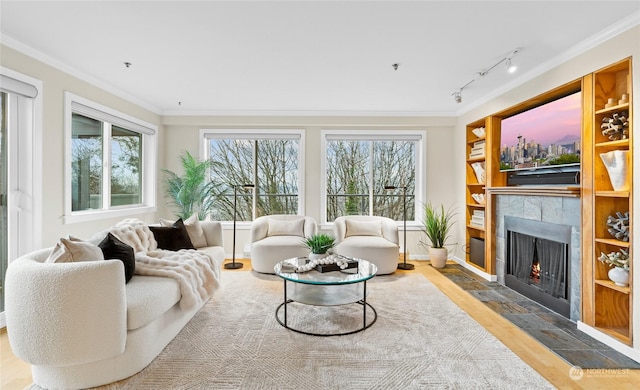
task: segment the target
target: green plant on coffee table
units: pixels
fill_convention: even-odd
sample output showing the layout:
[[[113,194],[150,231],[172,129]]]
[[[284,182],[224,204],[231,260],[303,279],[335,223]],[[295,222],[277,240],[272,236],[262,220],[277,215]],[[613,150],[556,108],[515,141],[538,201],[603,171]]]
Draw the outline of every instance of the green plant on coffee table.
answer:
[[[629,259],[628,252],[623,249],[619,249],[621,250],[617,252],[612,252],[608,254],[602,252],[598,260],[605,264],[606,264],[610,267],[615,267],[622,268],[628,271],[629,269]]]
[[[309,237],[307,237],[303,240],[305,245],[310,249],[312,253],[317,254],[325,254],[327,251],[335,246],[335,238],[329,235],[325,234],[316,234]]]

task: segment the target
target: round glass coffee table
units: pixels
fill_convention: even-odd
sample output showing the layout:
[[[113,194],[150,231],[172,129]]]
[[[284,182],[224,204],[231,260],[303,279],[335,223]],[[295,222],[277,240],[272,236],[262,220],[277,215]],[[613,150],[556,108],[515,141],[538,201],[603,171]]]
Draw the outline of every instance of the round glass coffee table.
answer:
[[[319,336],[337,336],[350,334],[362,331],[374,324],[377,319],[377,311],[366,301],[367,295],[367,281],[375,276],[377,272],[377,267],[368,261],[360,259],[350,259],[357,262],[357,268],[351,268],[339,271],[321,272],[314,270],[299,273],[293,272],[282,272],[283,265],[290,265],[297,266],[304,265],[308,259],[301,257],[283,260],[274,267],[275,274],[282,278],[284,282],[284,300],[277,308],[275,313],[276,319],[283,327],[303,334]],[[353,304],[358,304],[362,306],[362,326],[354,330],[334,333],[318,333],[295,328],[288,325],[288,306],[291,302],[317,306],[331,306]],[[367,307],[372,311],[374,317],[367,320]],[[278,314],[283,311],[282,321]]]

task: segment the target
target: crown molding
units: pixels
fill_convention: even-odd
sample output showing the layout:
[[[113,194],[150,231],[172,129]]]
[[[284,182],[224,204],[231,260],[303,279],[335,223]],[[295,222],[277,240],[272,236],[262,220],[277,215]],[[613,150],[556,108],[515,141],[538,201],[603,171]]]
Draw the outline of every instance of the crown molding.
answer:
[[[219,117],[223,116],[234,117],[274,117],[278,116],[293,117],[456,117],[456,113],[448,111],[441,112],[419,111],[349,111],[329,110],[325,111],[301,110],[284,111],[274,110],[166,110],[162,112],[162,116],[210,116]]]
[[[3,33],[0,36],[0,43],[23,54],[33,58],[43,63],[99,88],[116,96],[150,111],[157,115],[161,115],[161,110],[157,107],[133,95],[112,86],[111,84],[100,79],[89,75],[67,64],[62,61],[43,52],[27,45]]]
[[[506,83],[500,88],[496,89],[490,93],[456,111],[455,115],[460,116],[488,102],[536,77],[541,75],[587,51],[630,29],[635,27],[640,24],[640,13],[629,15],[610,27],[597,33],[582,41],[555,57],[543,63],[510,82]]]

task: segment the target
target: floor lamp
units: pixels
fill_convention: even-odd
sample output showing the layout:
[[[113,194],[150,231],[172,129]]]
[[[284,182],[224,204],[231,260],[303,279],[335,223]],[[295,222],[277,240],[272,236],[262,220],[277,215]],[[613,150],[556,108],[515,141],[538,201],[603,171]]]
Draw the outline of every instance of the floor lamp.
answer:
[[[243,267],[242,263],[235,263],[236,237],[236,230],[237,208],[237,190],[239,186],[245,189],[253,188],[256,187],[252,184],[246,184],[242,185],[233,185],[234,191],[234,196],[233,219],[233,230],[232,253],[232,263],[226,263],[224,266],[225,269],[239,269]]]
[[[415,265],[407,263],[406,254],[406,198],[407,186],[385,186],[384,189],[389,190],[403,189],[403,262],[398,264],[398,269],[407,270],[413,270]]]

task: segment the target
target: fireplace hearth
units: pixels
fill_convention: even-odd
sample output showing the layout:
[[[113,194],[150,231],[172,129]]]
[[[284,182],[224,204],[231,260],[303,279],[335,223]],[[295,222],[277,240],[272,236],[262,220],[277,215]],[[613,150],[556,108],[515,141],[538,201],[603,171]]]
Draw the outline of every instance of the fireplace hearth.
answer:
[[[558,313],[570,319],[570,287],[571,263],[570,258],[571,226],[505,216],[504,222],[505,234],[505,285]]]

